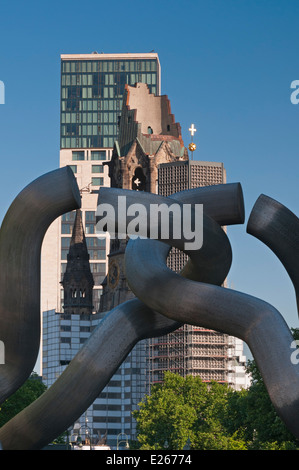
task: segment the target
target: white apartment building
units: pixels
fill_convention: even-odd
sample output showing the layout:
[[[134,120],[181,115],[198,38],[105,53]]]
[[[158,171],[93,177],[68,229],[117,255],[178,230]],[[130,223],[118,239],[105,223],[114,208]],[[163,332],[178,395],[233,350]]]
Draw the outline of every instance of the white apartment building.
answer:
[[[105,235],[105,243],[95,235],[95,214],[97,205],[98,191],[101,186],[110,186],[108,167],[102,164],[111,159],[112,149],[118,133],[118,123],[121,112],[124,88],[125,84],[133,85],[137,82],[146,83],[153,94],[160,94],[160,65],[157,53],[115,54],[93,54],[65,54],[61,56],[61,83],[60,148],[59,167],[69,165],[75,174],[82,199],[82,218],[90,260],[90,266],[94,280],[93,297],[94,315],[87,317],[76,315],[65,315],[63,309],[63,289],[60,283],[66,268],[67,257],[75,215],[75,211],[64,215],[54,221],[47,232],[42,246],[41,267],[41,304],[43,331],[42,339],[41,368],[44,383],[49,387],[65,369],[67,365],[100,320],[98,311],[103,281],[107,273],[107,257],[110,245],[109,234]],[[144,360],[137,347],[135,354],[129,356],[96,401],[79,420],[77,427],[86,429],[86,423],[92,431],[93,435],[106,433],[110,445],[116,447],[118,433],[125,433],[132,437],[132,402],[136,407],[145,390],[140,391],[141,377],[145,372]]]
[[[59,167],[70,165],[75,174],[82,197],[82,215],[91,261],[91,268],[95,278],[94,297],[95,312],[97,310],[102,289],[101,284],[107,271],[107,260],[103,250],[97,250],[94,228],[94,216],[97,204],[97,192],[101,186],[110,186],[108,168],[102,165],[104,161],[110,161],[113,146],[118,134],[118,122],[120,117],[125,84],[147,83],[151,93],[160,94],[161,71],[158,53],[111,54],[95,53],[89,54],[61,54],[61,99],[60,122],[60,148]],[[62,289],[59,283],[65,268],[65,259],[70,239],[73,214],[66,214],[51,225],[45,237],[42,249],[41,266],[41,311],[50,310],[62,311]],[[107,234],[106,256],[109,252],[109,242]]]

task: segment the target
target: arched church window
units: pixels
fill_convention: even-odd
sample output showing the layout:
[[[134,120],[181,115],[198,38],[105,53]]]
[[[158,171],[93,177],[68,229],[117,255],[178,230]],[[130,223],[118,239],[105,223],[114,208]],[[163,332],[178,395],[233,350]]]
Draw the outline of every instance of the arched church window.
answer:
[[[146,178],[141,167],[137,167],[135,170],[134,175],[132,179],[132,189],[134,190],[141,191],[145,191],[146,189]]]

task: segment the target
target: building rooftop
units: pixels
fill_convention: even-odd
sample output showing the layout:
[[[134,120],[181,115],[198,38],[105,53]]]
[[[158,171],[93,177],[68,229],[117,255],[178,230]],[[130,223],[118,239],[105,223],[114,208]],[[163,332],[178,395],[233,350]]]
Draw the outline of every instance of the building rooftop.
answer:
[[[144,59],[142,58],[150,59],[148,58],[157,59],[159,63],[158,54],[154,52],[144,53],[103,53],[94,52],[87,54],[61,54],[61,60],[94,60],[92,59],[99,60],[109,60],[113,59],[115,60],[134,59]]]

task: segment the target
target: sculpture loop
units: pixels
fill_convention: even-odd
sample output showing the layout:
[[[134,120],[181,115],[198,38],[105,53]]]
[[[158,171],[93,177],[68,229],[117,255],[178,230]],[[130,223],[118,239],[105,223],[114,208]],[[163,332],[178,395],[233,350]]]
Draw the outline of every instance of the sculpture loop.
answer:
[[[168,198],[146,193],[105,188],[100,189],[99,202],[111,203],[117,211],[117,196],[126,195],[128,204],[142,201],[146,208],[155,203],[204,204],[203,227],[203,245],[200,250],[188,251],[189,260],[179,276],[166,266],[166,259],[172,245],[184,250],[183,239],[154,240],[146,239],[129,240],[125,258],[127,279],[137,298],[120,305],[106,315],[59,378],[41,397],[12,419],[0,429],[0,441],[4,449],[39,449],[53,440],[82,415],[103,389],[137,342],[141,339],[163,335],[177,329],[181,324],[186,323],[209,328],[241,338],[248,344],[258,364],[273,404],[290,430],[299,438],[299,427],[294,417],[299,405],[299,368],[290,361],[290,348],[293,338],[283,318],[275,308],[262,300],[221,287],[229,271],[232,259],[231,247],[227,236],[221,226],[244,223],[244,207],[241,187],[239,183],[200,188],[175,194]],[[298,260],[298,219],[283,206],[269,198],[261,197],[254,208],[249,220],[247,230],[268,245],[285,266],[298,294],[298,271],[294,267],[294,260]],[[16,350],[10,365],[0,378],[0,392],[4,398],[23,382],[33,368],[39,336],[39,328],[35,329],[37,313],[22,295],[18,304],[13,303],[11,293],[5,288],[0,307],[10,305],[14,308],[13,314],[16,319],[26,317],[34,325],[27,329],[20,326],[25,341],[34,343],[30,357],[30,365],[21,355],[21,350]],[[57,178],[70,173],[64,169],[46,175],[48,200],[32,193],[28,199],[24,198],[23,207],[38,205],[39,209],[32,221],[39,229],[36,234],[31,233],[31,244],[37,242],[35,256],[38,260],[42,236],[51,217],[57,217],[60,210],[66,212],[79,206],[78,193],[74,188],[73,181],[61,188],[65,197],[59,209],[49,217],[48,213],[52,204],[50,195],[53,185],[57,191]],[[27,267],[24,257],[13,256],[9,263],[14,272],[25,271],[19,282],[25,282],[30,296],[38,294],[39,284],[39,267],[36,262]],[[0,233],[0,258],[7,274],[5,249],[8,239],[15,230],[14,219],[12,215],[6,221]],[[15,337],[4,309],[0,314],[0,324],[8,342]],[[282,216],[285,226],[292,225],[293,235],[287,236],[279,223]],[[7,388],[5,374],[10,374],[13,378]],[[1,279],[1,290],[6,281],[4,274]],[[27,235],[20,233],[20,245]],[[21,368],[24,361],[26,373]],[[268,225],[263,224],[268,218]]]
[[[11,205],[2,223],[0,233],[0,336],[5,346],[5,364],[0,366],[0,403],[18,389],[29,376],[35,366],[38,355],[40,339],[40,257],[43,238],[49,226],[56,218],[64,213],[80,207],[81,199],[76,180],[73,173],[69,167],[65,167],[42,176],[38,178],[21,191]]]

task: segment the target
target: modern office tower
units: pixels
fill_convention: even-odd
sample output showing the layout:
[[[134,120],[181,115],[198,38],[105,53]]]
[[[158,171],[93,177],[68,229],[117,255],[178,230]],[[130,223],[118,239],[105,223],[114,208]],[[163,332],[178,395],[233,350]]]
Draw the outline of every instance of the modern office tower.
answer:
[[[157,53],[137,54],[95,54],[61,55],[61,149],[93,149],[112,148],[118,136],[118,120],[121,114],[124,89],[125,85],[134,85],[138,82],[146,83],[153,94],[160,94],[160,65]]]
[[[67,258],[71,244],[72,233],[76,215],[76,211],[64,215],[53,223],[47,233],[43,242],[41,263],[41,309],[43,313],[43,334],[42,373],[45,382],[49,387],[62,372],[101,318],[102,314],[97,314],[103,287],[102,283],[106,277],[110,244],[109,235],[98,237],[95,230],[95,214],[97,205],[98,191],[101,186],[110,186],[109,167],[103,164],[110,161],[113,151],[114,143],[117,138],[125,88],[125,83],[134,86],[136,82],[147,84],[148,89],[153,96],[160,94],[160,65],[157,53],[133,54],[101,54],[95,53],[83,55],[61,55],[61,87],[60,152],[59,167],[69,165],[75,174],[82,198],[81,217],[88,251],[90,268],[94,281],[92,306],[94,314],[64,313],[64,304],[69,309],[68,299],[64,299],[65,291],[61,283],[67,270]],[[118,433],[127,431],[129,436],[132,427],[131,406],[132,397],[138,402],[140,383],[140,378],[144,373],[144,384],[146,380],[143,359],[137,355],[127,359],[97,400],[86,412],[86,416],[80,419],[80,427],[84,426],[87,418],[89,427],[104,434],[108,431],[107,438],[116,447]]]
[[[49,388],[65,369],[107,312],[93,314],[94,308],[92,304],[93,276],[90,268],[93,262],[88,258],[87,239],[84,232],[81,210],[76,210],[67,257],[66,268],[62,280],[64,295],[63,311],[52,310],[43,312],[43,334],[42,338],[43,350],[43,381]],[[113,448],[117,448],[118,436],[125,434],[128,438],[132,436],[133,419],[131,414],[133,403],[138,404],[145,392],[146,380],[146,367],[144,349],[138,349],[127,358],[99,396],[78,419],[68,431],[73,441],[79,437],[84,441],[88,440],[95,444],[99,439],[104,437]]]
[[[132,415],[132,403],[139,403],[142,389],[143,395],[146,384],[146,369],[145,354],[138,353],[129,356],[117,371],[98,397],[79,419],[75,421],[69,430],[69,435],[78,434],[83,441],[87,434],[93,439],[94,445],[100,437],[106,437],[106,442],[112,449],[116,449],[118,442],[122,441],[119,448],[123,448],[124,434],[128,440],[132,438],[134,426]],[[102,314],[67,314],[52,310],[43,312],[43,382],[49,388],[63,372],[69,363],[89,337],[92,332],[98,325],[102,318]]]
[[[176,192],[182,191],[198,187],[207,186],[226,183],[226,171],[222,162],[209,162],[188,160],[183,162],[167,163],[159,165],[158,170],[158,194],[166,197]],[[187,256],[176,248],[172,248],[168,258],[168,266],[176,272],[180,272],[187,260]]]
[[[65,369],[99,323],[104,315],[93,313],[92,296],[93,282],[85,234],[82,222],[81,211],[77,210],[73,227],[71,240],[67,256],[67,264],[62,282],[64,293],[64,311],[58,313],[55,309],[43,312],[43,381],[49,388]],[[78,442],[78,438],[93,445],[101,439],[108,439],[113,446],[117,447],[117,436],[126,429],[127,423],[126,415],[130,416],[131,404],[130,397],[134,394],[137,382],[131,367],[134,361],[126,362],[116,373],[106,388],[95,401],[73,425],[68,431],[70,442]],[[145,366],[138,363],[137,367]],[[102,417],[105,413],[104,423]]]
[[[164,372],[169,370],[182,376],[191,375],[199,375],[204,382],[215,381],[221,383],[226,383],[236,389],[248,386],[248,379],[245,373],[245,365],[246,359],[243,353],[243,342],[236,338],[204,328],[185,325],[174,332],[163,337],[150,339],[148,343],[148,375],[149,385],[162,382]],[[160,164],[158,170],[158,193],[164,196],[169,196],[176,192],[197,187],[226,183],[226,174],[223,163],[217,162],[192,161],[188,161]],[[180,272],[187,260],[187,256],[176,249],[171,249],[168,259],[168,266],[176,272]]]
[[[103,240],[99,240],[95,233],[95,214],[97,203],[98,191],[101,186],[110,186],[110,179],[108,175],[108,167],[102,164],[111,159],[114,143],[118,136],[118,128],[122,107],[125,84],[133,85],[137,82],[146,83],[152,94],[160,94],[160,63],[157,53],[111,54],[61,54],[61,101],[60,124],[60,152],[59,167],[70,165],[76,177],[82,198],[82,217],[94,280],[93,299],[94,311],[98,311],[103,281],[107,272],[107,255],[109,251],[109,235]],[[63,299],[63,290],[60,284],[66,265],[66,261],[75,214],[73,211],[54,221],[46,234],[42,248],[41,271],[41,310],[51,310],[62,311]]]

